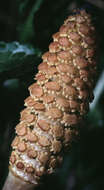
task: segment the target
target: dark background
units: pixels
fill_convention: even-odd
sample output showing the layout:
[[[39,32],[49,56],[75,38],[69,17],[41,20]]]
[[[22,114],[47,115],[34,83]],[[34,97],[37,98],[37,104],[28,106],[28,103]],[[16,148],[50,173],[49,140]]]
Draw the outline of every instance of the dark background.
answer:
[[[98,64],[96,82],[96,86],[98,87],[99,95],[96,105],[94,107],[89,113],[81,130],[80,139],[77,143],[73,143],[71,151],[65,155],[64,162],[61,168],[56,171],[56,173],[44,179],[44,183],[37,189],[43,190],[47,189],[52,190],[104,190],[104,117],[104,78],[102,75],[104,68],[104,20],[103,22],[104,14],[104,1],[89,1],[94,3],[94,5],[85,5],[85,1],[77,0],[79,1],[69,0],[7,0],[3,0],[0,4],[0,189],[2,189],[3,184],[8,172],[8,160],[10,152],[10,145],[14,135],[14,129],[19,120],[19,112],[23,109],[24,99],[28,96],[28,92],[27,88],[33,81],[34,76],[37,71],[37,67],[40,62],[41,54],[47,50],[49,44],[52,40],[51,35],[56,32],[65,19],[71,12],[72,8],[83,6],[87,7],[93,18],[97,33],[97,39],[98,47],[97,51],[98,55]],[[31,52],[28,56],[26,49],[20,51],[21,44],[31,50]],[[18,48],[19,50],[16,54],[14,51]],[[98,84],[99,78],[100,80],[100,84]],[[18,41],[18,44],[13,41]]]

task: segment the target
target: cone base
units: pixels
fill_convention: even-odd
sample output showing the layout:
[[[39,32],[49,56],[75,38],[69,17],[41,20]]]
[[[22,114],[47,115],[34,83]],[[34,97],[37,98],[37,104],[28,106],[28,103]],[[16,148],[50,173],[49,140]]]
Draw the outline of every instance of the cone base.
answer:
[[[20,179],[16,177],[9,171],[9,173],[3,188],[2,190],[13,190],[11,189],[20,190],[32,190],[34,188],[34,184],[30,184],[24,181],[23,181]]]

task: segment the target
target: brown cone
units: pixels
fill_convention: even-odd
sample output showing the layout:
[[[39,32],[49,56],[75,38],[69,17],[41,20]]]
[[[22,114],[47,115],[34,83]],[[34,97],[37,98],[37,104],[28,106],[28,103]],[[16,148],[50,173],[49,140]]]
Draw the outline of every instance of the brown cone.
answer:
[[[64,151],[69,145],[69,148],[74,137],[78,135],[79,127],[81,121],[84,115],[88,112],[89,104],[93,98],[92,93],[92,89],[94,85],[94,76],[96,72],[95,41],[95,30],[91,22],[90,15],[83,10],[78,13],[68,17],[57,33],[53,35],[53,42],[49,46],[49,51],[42,55],[42,63],[38,67],[38,72],[35,78],[36,82],[29,87],[30,96],[25,100],[25,105],[26,107],[21,113],[20,123],[16,126],[16,130],[17,136],[13,142],[12,145],[13,150],[10,159],[10,170],[17,176],[23,180],[32,183],[38,183],[42,175],[49,173],[52,173],[62,160],[62,155]]]

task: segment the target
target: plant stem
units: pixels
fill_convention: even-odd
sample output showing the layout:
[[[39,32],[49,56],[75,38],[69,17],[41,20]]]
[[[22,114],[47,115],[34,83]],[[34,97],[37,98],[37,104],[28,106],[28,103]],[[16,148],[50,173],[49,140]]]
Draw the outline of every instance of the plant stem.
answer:
[[[91,104],[90,107],[91,111],[95,109],[99,101],[99,99],[104,89],[104,81],[103,83],[104,79],[104,71],[103,71],[98,81],[94,90],[94,96],[95,96],[94,100]]]
[[[3,190],[32,190],[34,188],[34,184],[30,184],[26,182],[25,182],[17,177],[13,176],[13,175],[10,171],[8,175],[8,176],[4,185]]]

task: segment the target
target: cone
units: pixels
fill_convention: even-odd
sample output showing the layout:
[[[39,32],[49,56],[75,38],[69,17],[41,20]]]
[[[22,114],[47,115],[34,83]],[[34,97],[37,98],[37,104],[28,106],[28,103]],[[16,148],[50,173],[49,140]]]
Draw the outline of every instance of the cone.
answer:
[[[29,88],[30,96],[25,100],[25,104],[26,108],[21,112],[20,117],[20,123],[16,127],[16,136],[12,143],[12,152],[10,158],[10,164],[9,168],[12,174],[23,181],[31,184],[38,185],[43,175],[52,173],[59,166],[63,159],[63,154],[65,150],[70,149],[73,138],[77,137],[79,132],[79,127],[82,120],[85,115],[89,109],[89,104],[93,99],[93,94],[94,80],[96,72],[96,57],[95,53],[96,49],[95,38],[95,29],[92,24],[90,15],[84,10],[80,10],[75,13],[67,18],[64,23],[60,28],[58,32],[53,35],[53,42],[49,46],[49,51],[43,54],[42,59],[42,63],[38,67],[38,72],[35,77],[35,82]]]

